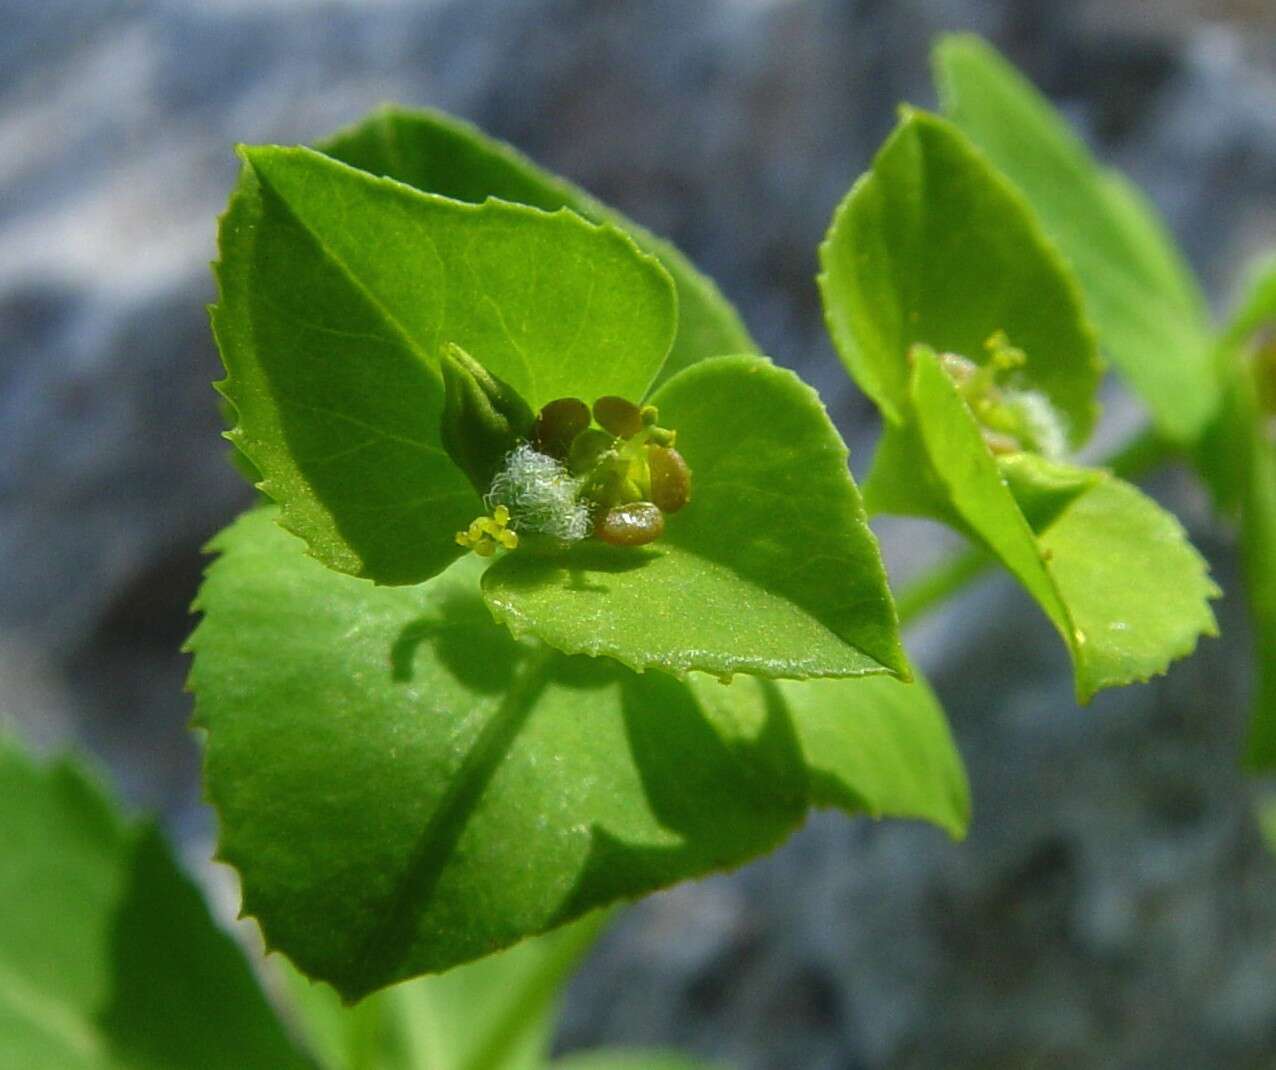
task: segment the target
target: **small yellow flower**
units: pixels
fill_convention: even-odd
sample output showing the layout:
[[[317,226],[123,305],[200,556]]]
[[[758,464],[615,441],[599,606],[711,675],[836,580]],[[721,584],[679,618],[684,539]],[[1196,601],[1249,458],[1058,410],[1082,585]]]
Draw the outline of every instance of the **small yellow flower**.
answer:
[[[473,520],[465,531],[458,532],[455,537],[456,544],[471,550],[482,557],[491,557],[498,547],[511,550],[517,547],[519,542],[517,533],[508,528],[510,517],[508,507],[497,504],[491,516],[484,515]]]

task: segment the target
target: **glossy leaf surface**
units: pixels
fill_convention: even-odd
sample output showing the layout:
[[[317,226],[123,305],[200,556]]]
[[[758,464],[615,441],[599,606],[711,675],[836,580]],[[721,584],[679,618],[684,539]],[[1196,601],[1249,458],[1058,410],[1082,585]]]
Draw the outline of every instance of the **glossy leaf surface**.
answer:
[[[1056,251],[1045,239],[1021,194],[987,163],[957,128],[934,116],[910,110],[875,158],[871,170],[856,183],[837,211],[821,251],[820,285],[828,327],[840,356],[858,383],[893,424],[905,423],[909,380],[908,351],[917,342],[983,364],[988,340],[999,330],[1027,355],[1021,385],[1043,392],[1066,422],[1068,442],[1075,447],[1086,440],[1096,416],[1094,397],[1099,371],[1094,335],[1083,315],[1079,290]]]
[[[1211,365],[1211,344],[1204,302],[1186,264],[1143,196],[1119,174],[1102,168],[1045,99],[989,45],[975,37],[963,35],[944,39],[935,51],[936,77],[945,111],[990,161],[1026,195],[1046,232],[1071,264],[1086,298],[1086,310],[1098,330],[1102,348],[1148,406],[1160,431],[1178,442],[1189,442],[1198,436],[1218,405],[1219,394]]]
[[[728,687],[701,675],[682,683],[662,673],[632,674],[612,661],[562,656],[538,644],[517,641],[492,620],[478,593],[479,561],[469,557],[424,586],[381,588],[321,567],[263,510],[246,515],[223,534],[198,603],[205,615],[192,640],[198,725],[207,730],[206,785],[221,820],[220,855],[242,873],[245,910],[259,919],[269,943],[352,999],[419,972],[444,970],[570,920],[598,906],[743,861],[778,844],[812,804],[925,818],[960,833],[968,814],[964,778],[940,711],[923,685],[902,685],[888,678],[774,684],[747,677]]]
[[[1103,688],[1143,681],[1166,670],[1172,661],[1192,653],[1200,636],[1217,636],[1218,629],[1209,601],[1222,593],[1209,578],[1207,565],[1191,545],[1177,519],[1128,483],[1108,476],[1077,497],[1038,537],[1039,546],[1049,559],[1047,566],[1078,634],[1077,666],[1078,690],[1083,698]]]
[[[677,334],[658,382],[705,357],[754,352],[758,349],[733,309],[709,278],[701,273],[676,248],[564,180],[541,169],[508,145],[490,138],[470,124],[438,112],[388,106],[317,146],[322,152],[372,174],[387,176],[426,192],[476,204],[491,197],[552,211],[566,207],[595,222],[610,223],[629,233],[640,247],[658,258],[676,284],[679,312]]]
[[[22,1070],[239,1070],[254,1066],[297,1068],[309,1066],[289,1044],[235,943],[214,924],[197,889],[177,868],[156,830],[124,823],[100,789],[72,762],[37,767],[8,739],[0,737],[0,911],[0,1064]]]
[[[643,397],[664,362],[676,326],[676,298],[667,273],[620,232],[573,215],[496,202],[476,206],[426,194],[358,171],[307,149],[244,149],[246,168],[221,228],[220,297],[212,319],[229,376],[220,388],[238,411],[233,440],[264,476],[263,489],[283,506],[283,523],[306,539],[312,553],[330,567],[385,583],[415,583],[439,571],[460,552],[451,537],[480,511],[478,497],[441,447],[439,428],[443,391],[437,358],[444,343],[454,343],[518,391],[534,409],[562,395]]]
[[[495,615],[518,632],[528,632],[569,654],[608,655],[637,670],[653,667],[676,673],[698,670],[725,676],[739,672],[775,677],[848,676],[907,671],[880,554],[846,464],[847,451],[815,393],[792,374],[759,357],[743,356],[707,360],[677,375],[652,397],[664,425],[678,430],[677,446],[695,476],[695,492],[689,506],[667,518],[664,537],[644,548],[616,549],[590,540],[565,553],[543,556],[521,550],[502,559],[484,578],[484,594]]]

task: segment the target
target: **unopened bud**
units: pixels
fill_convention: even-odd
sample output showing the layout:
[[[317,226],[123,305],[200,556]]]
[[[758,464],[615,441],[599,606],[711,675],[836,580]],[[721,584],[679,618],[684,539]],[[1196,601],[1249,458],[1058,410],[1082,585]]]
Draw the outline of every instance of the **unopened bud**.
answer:
[[[513,388],[496,377],[458,346],[450,343],[444,347],[440,360],[445,392],[440,431],[443,446],[453,461],[467,476],[480,494],[485,493],[505,457],[529,433],[533,420],[531,409]]]
[[[588,428],[577,435],[571,446],[568,456],[568,467],[575,474],[583,474],[593,469],[607,452],[613,449],[615,441],[614,437],[601,430],[594,428]]]

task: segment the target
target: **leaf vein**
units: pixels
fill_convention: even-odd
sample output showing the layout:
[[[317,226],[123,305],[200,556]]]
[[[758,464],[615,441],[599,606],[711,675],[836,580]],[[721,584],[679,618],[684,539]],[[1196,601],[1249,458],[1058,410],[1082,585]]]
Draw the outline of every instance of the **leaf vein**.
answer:
[[[446,456],[445,452],[441,447],[378,427],[356,417],[338,410],[288,397],[285,395],[278,398],[279,405],[302,409],[343,421],[367,431],[377,438],[391,441],[406,445],[422,452]]]

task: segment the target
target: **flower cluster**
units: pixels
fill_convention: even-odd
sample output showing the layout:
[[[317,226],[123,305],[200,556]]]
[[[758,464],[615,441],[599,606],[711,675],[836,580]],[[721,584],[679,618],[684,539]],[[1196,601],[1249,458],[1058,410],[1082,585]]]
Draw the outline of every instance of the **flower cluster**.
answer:
[[[639,406],[617,395],[598,398],[591,407],[577,397],[556,398],[534,415],[521,397],[454,345],[444,353],[443,367],[446,392],[442,431],[443,444],[482,495],[490,515],[478,518],[456,536],[457,543],[485,556],[518,546],[520,535],[538,535],[565,546],[592,537],[617,546],[640,546],[659,538],[665,531],[665,516],[683,508],[691,498],[691,470],[675,446],[676,432],[660,426],[655,406]]]
[[[1061,417],[1041,392],[1008,385],[1007,380],[1027,362],[1024,352],[1011,344],[1004,332],[998,330],[984,343],[990,358],[981,366],[960,355],[945,352],[938,355],[941,365],[952,380],[979,423],[984,440],[995,455],[1031,451],[1052,460],[1062,457],[1066,450],[1066,435]]]

